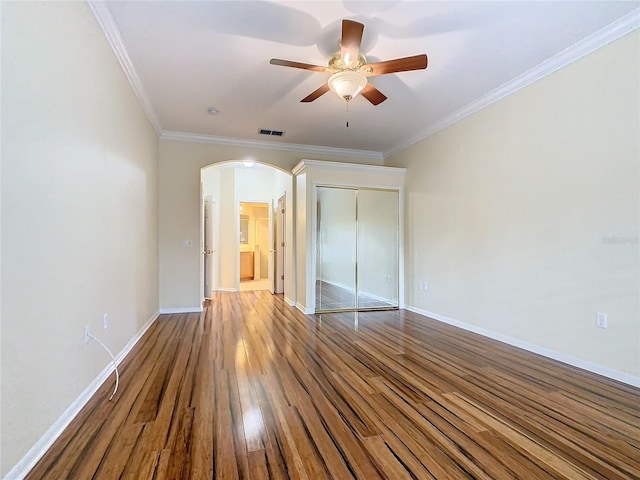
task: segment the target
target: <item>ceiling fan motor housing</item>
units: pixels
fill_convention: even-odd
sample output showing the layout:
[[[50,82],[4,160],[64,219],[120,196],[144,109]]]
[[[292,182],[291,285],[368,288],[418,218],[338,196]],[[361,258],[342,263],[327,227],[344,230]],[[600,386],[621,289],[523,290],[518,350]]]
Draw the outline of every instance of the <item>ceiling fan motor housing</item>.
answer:
[[[328,64],[329,68],[335,70],[340,71],[348,69],[351,70],[357,70],[361,67],[366,64],[366,57],[362,53],[358,53],[356,62],[354,62],[348,57],[346,61],[343,61],[342,55],[340,51],[339,51],[330,58]]]

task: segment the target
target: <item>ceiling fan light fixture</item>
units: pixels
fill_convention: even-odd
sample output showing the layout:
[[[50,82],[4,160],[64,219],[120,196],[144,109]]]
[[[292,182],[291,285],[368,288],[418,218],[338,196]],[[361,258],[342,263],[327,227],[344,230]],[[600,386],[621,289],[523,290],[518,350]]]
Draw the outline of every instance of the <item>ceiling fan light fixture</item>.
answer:
[[[329,88],[341,98],[348,102],[357,96],[367,84],[367,80],[366,76],[358,72],[350,70],[345,70],[334,74],[329,78],[328,83]]]

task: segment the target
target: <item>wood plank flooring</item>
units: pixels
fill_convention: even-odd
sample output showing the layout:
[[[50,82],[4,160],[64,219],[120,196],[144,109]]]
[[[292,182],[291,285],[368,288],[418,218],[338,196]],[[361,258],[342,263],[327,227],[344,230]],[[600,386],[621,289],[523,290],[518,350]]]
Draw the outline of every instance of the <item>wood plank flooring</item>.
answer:
[[[406,311],[371,312],[356,314],[305,316],[268,292],[216,293],[203,314],[162,315],[122,364],[120,391],[112,402],[107,401],[113,383],[107,381],[30,474],[28,479],[261,479],[526,479],[640,479],[640,394],[639,390],[440,323]]]

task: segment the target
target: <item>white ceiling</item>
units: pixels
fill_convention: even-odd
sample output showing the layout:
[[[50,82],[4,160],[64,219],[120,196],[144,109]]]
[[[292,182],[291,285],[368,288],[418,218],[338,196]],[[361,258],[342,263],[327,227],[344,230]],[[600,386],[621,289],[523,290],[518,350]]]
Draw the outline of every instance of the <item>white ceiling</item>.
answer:
[[[346,1],[128,1],[91,4],[120,57],[157,128],[167,136],[175,132],[210,136],[211,141],[276,142],[390,153],[522,86],[615,37],[622,30],[638,27],[638,1],[504,1],[500,2]],[[345,102],[330,92],[310,104],[299,101],[327,80],[327,74],[269,65],[271,57],[322,65],[338,47],[341,22],[345,17],[365,24],[362,49],[370,62],[426,53],[430,59],[428,69],[371,78],[371,83],[387,95],[388,100],[374,107],[360,95],[350,103],[348,113]],[[265,137],[257,134],[260,128],[285,130],[283,138]],[[207,113],[207,107],[215,107],[221,112],[214,117]]]

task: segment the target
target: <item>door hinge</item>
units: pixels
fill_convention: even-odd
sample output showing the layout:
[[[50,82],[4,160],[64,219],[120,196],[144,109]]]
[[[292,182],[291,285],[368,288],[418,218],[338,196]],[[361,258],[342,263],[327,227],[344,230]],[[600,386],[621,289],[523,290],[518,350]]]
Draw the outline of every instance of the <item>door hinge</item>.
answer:
[[[285,245],[285,243],[283,242],[281,242],[281,247],[284,247]]]
[[[281,209],[281,213],[284,214],[285,212],[285,210],[283,209]]]
[[[280,278],[282,280],[284,280],[284,275],[281,275]]]

